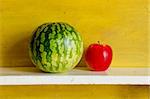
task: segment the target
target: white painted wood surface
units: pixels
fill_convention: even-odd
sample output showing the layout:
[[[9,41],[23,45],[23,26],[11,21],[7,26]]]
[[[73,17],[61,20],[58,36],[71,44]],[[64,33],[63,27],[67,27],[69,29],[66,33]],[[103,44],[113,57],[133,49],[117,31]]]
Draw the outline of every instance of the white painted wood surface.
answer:
[[[136,85],[150,85],[150,69],[148,68],[111,68],[105,72],[98,72],[90,71],[84,67],[78,67],[69,72],[65,73],[45,73],[40,71],[34,67],[0,67],[0,85],[38,85],[57,84],[98,84],[120,84],[129,85],[127,84]]]

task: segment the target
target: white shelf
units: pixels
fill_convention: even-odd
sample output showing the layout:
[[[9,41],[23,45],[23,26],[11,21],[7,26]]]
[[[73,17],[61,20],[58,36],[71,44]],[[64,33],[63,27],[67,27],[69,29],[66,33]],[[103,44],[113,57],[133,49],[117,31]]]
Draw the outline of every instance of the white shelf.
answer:
[[[96,72],[87,70],[85,67],[78,67],[69,72],[65,73],[45,73],[40,71],[34,67],[1,67],[0,70],[0,85],[37,85],[56,84],[122,84],[141,85],[150,85],[150,72],[149,68],[110,68],[108,71],[104,72]]]

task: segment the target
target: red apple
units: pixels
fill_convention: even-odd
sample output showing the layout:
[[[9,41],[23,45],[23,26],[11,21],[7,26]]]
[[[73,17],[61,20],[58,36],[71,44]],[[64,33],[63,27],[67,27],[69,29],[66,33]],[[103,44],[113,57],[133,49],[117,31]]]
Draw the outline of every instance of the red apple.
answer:
[[[102,45],[98,43],[96,44],[91,44],[87,49],[85,53],[85,59],[86,63],[91,70],[98,71],[103,71],[107,70],[111,63],[112,59],[112,48],[108,45]]]

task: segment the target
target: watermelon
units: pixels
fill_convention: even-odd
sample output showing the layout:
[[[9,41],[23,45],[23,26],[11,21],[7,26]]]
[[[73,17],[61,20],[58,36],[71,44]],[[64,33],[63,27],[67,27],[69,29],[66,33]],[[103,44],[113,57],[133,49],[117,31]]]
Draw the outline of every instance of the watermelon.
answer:
[[[80,33],[75,30],[75,28],[70,25],[66,23],[61,22],[57,22],[55,23],[47,23],[43,24],[36,29],[34,31],[29,44],[29,54],[32,61],[35,66],[41,70],[45,72],[63,72],[68,71],[72,69],[77,65],[81,58],[83,53],[83,42],[81,38]]]

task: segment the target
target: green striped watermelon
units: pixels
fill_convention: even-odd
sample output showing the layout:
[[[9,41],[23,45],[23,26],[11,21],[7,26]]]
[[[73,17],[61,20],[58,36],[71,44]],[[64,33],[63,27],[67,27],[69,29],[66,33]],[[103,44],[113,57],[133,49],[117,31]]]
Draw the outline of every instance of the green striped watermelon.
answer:
[[[31,59],[33,63],[37,67],[41,70],[45,72],[64,72],[70,70],[76,66],[80,60],[82,56],[83,50],[83,42],[79,33],[73,27],[68,24],[60,22],[56,22],[58,23],[47,23],[43,24],[37,28],[34,32],[30,42],[29,48],[29,52]]]

